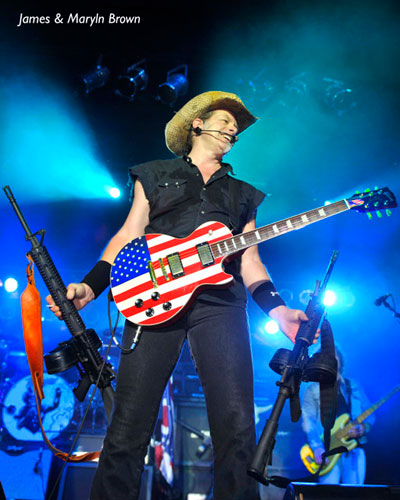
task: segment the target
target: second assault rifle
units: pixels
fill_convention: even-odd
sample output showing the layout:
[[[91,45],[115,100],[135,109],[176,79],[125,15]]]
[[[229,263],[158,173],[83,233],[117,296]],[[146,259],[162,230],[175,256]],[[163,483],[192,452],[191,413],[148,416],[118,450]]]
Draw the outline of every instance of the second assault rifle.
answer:
[[[278,383],[279,392],[258,444],[251,464],[248,469],[248,474],[264,484],[274,483],[281,487],[285,479],[278,476],[270,478],[266,475],[267,466],[272,464],[272,453],[278,428],[278,423],[286,400],[290,398],[290,408],[291,420],[294,422],[298,421],[301,415],[299,392],[301,381],[314,381],[320,383],[321,397],[321,419],[324,429],[325,449],[329,450],[329,431],[332,427],[335,419],[336,403],[336,387],[337,365],[333,336],[328,322],[324,320],[321,327],[321,352],[315,354],[310,358],[308,354],[308,349],[312,344],[323,317],[325,309],[322,300],[327,283],[338,255],[338,251],[334,251],[329,264],[323,283],[318,280],[314,291],[305,311],[308,321],[302,323],[297,333],[293,350],[279,349],[273,357],[269,366],[282,377]]]
[[[70,340],[60,343],[57,348],[44,356],[47,372],[51,374],[62,372],[76,365],[80,375],[79,383],[73,391],[79,402],[84,400],[89,389],[92,384],[98,383],[108,420],[111,414],[114,392],[110,382],[115,378],[111,365],[104,361],[98,350],[103,344],[93,329],[87,329],[73,302],[66,298],[66,288],[46,248],[43,244],[44,230],[32,233],[17,203],[9,186],[5,186],[3,189],[26,233],[26,239],[31,243],[32,247],[28,253],[35,264],[56,305],[60,308],[63,318],[72,337]],[[36,236],[41,235],[40,242]]]

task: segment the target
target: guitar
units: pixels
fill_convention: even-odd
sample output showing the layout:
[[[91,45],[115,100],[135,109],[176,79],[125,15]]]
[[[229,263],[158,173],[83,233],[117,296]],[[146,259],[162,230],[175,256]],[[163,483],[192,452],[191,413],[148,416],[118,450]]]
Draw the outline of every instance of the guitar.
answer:
[[[150,326],[163,325],[173,319],[184,310],[200,287],[214,285],[227,285],[233,281],[232,275],[225,273],[223,267],[223,261],[229,256],[237,254],[249,247],[351,209],[363,212],[377,211],[385,208],[390,216],[389,209],[397,206],[395,197],[388,187],[355,195],[348,199],[341,200],[251,231],[233,236],[228,227],[219,222],[212,221],[202,224],[191,234],[184,238],[175,238],[161,234],[147,234],[133,240],[124,247],[115,258],[111,271],[111,289],[115,304],[124,317],[137,325]]]
[[[358,442],[354,439],[348,438],[348,432],[353,426],[361,423],[396,393],[400,390],[400,386],[396,386],[392,391],[369,408],[354,420],[350,422],[350,416],[347,414],[343,414],[337,418],[331,431],[331,439],[330,448],[331,450],[340,446],[345,446],[349,452],[358,446]],[[314,454],[311,448],[308,444],[305,444],[300,451],[301,458],[308,471],[315,475],[320,466],[315,461]],[[322,476],[331,471],[338,461],[340,459],[341,453],[339,453],[334,455],[327,457],[326,461],[319,474]]]

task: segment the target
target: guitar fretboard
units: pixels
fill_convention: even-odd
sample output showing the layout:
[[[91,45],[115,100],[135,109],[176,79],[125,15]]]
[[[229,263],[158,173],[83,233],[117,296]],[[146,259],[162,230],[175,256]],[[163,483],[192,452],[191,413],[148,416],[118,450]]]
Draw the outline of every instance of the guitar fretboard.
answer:
[[[358,423],[362,422],[382,405],[390,398],[396,393],[400,390],[400,386],[396,386],[391,392],[376,403],[366,410],[356,419]]]
[[[374,412],[381,406],[389,399],[400,390],[400,386],[396,386],[391,392],[382,398],[362,413],[353,421],[349,421],[347,425],[341,429],[338,429],[334,435],[339,439],[346,438],[348,430],[353,427],[355,422],[360,424],[369,416]]]
[[[246,232],[210,245],[212,252],[215,257],[227,256],[245,249],[249,247],[292,231],[300,229],[306,226],[350,209],[351,207],[347,200],[342,200],[337,202],[305,212],[281,221],[258,228],[252,231]]]

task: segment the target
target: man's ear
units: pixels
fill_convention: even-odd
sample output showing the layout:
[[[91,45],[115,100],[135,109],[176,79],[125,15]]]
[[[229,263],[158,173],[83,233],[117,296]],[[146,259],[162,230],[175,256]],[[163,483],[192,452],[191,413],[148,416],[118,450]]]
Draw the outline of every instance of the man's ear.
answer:
[[[199,127],[202,128],[203,126],[203,120],[202,120],[199,118],[195,118],[192,123],[192,127],[195,128]]]

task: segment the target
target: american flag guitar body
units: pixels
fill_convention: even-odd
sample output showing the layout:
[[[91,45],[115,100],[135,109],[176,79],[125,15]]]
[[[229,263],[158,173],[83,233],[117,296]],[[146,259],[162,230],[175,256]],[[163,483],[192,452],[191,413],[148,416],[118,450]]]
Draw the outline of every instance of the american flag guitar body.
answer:
[[[397,207],[395,196],[386,188],[364,193],[355,195],[351,198],[339,201],[251,231],[233,236],[228,227],[219,222],[212,221],[202,224],[191,234],[184,238],[176,238],[161,234],[147,234],[133,240],[120,251],[113,264],[111,272],[111,288],[115,303],[122,314],[133,323],[144,326],[163,326],[177,317],[186,307],[199,289],[204,286],[228,285],[234,278],[223,270],[223,261],[229,256],[237,254],[249,247],[350,209],[366,212]]]

